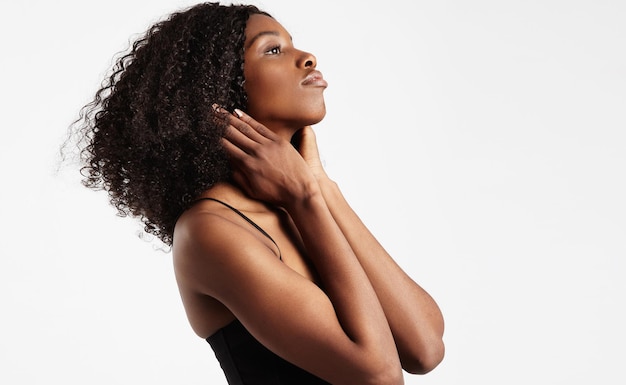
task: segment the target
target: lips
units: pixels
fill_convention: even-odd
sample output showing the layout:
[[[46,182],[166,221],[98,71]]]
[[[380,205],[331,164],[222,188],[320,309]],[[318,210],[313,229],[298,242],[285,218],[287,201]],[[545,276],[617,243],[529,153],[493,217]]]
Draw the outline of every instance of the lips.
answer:
[[[321,72],[317,70],[313,70],[315,71],[310,72],[301,83],[301,85],[305,86],[309,86],[326,88],[328,85]]]

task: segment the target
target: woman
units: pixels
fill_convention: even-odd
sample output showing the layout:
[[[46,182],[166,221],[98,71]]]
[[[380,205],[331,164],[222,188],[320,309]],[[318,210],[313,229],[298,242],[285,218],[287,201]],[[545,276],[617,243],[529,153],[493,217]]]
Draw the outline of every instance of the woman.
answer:
[[[322,167],[312,126],[325,116],[323,93],[326,86],[313,55],[295,48],[287,31],[269,15],[252,6],[224,6],[206,2],[175,14],[152,27],[117,63],[112,76],[82,113],[86,186],[105,189],[121,214],[141,217],[147,230],[172,247],[176,277],[192,329],[211,344],[230,384],[402,384],[402,368],[411,373],[427,373],[443,359],[443,319],[433,299],[401,270],[357,217]]]

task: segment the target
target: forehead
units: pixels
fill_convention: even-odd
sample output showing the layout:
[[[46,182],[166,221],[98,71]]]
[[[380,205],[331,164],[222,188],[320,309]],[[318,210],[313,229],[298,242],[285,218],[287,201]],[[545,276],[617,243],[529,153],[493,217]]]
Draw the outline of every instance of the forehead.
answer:
[[[274,19],[265,15],[259,14],[252,14],[249,18],[246,25],[246,32],[245,30],[246,40],[245,45],[246,47],[252,44],[259,35],[268,34],[284,35],[290,38],[289,33],[285,30],[283,26]]]

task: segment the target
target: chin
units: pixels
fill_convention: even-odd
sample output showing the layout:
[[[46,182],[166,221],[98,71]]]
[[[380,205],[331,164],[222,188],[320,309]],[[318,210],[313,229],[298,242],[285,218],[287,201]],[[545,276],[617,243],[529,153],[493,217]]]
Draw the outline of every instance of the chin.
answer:
[[[324,111],[310,120],[310,121],[303,125],[304,126],[317,124],[323,120],[326,114],[326,113],[325,109]]]
[[[281,118],[277,117],[272,120],[279,121],[283,121],[286,125],[291,127],[297,130],[305,126],[314,125],[322,121],[326,114],[325,108],[318,108],[314,109],[309,109],[306,111],[300,111],[297,116],[293,116],[289,117],[285,116]]]
[[[325,104],[322,102],[321,106],[310,111],[309,112],[306,120],[308,120],[301,126],[312,125],[316,124],[323,120],[326,114],[326,111]]]
[[[259,113],[255,113],[255,110],[248,110],[247,112],[260,123],[264,125],[271,130],[275,132],[283,132],[292,134],[306,126],[314,125],[322,121],[326,114],[326,109],[323,102],[315,106],[296,107],[291,109],[291,111],[297,111],[297,113],[285,113],[282,111],[276,114],[267,113],[263,114]]]

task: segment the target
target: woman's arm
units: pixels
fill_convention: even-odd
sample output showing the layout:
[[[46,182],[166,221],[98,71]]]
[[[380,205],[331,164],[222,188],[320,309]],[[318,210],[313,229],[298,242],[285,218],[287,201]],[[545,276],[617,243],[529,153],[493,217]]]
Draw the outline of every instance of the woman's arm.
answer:
[[[310,127],[305,127],[299,135],[299,149],[304,159],[311,167],[334,219],[349,243],[374,288],[383,308],[394,337],[403,368],[412,373],[425,373],[436,367],[443,358],[444,348],[442,337],[444,329],[443,317],[435,301],[401,269],[373,236],[346,201],[336,183],[329,179],[320,162],[314,134]]]
[[[198,291],[216,298],[226,306],[260,342],[280,356],[334,384],[399,384],[403,383],[401,368],[392,334],[374,289],[341,230],[337,225],[308,166],[292,146],[244,114],[241,120],[231,117],[231,124],[225,136],[224,146],[235,166],[234,177],[241,188],[254,198],[279,205],[287,211],[298,228],[307,252],[319,274],[324,291],[280,262],[264,243],[213,212],[183,220],[175,235],[175,254],[186,256],[177,260],[177,272]]]

